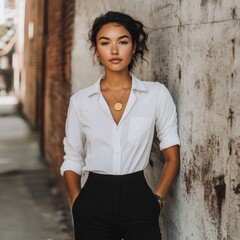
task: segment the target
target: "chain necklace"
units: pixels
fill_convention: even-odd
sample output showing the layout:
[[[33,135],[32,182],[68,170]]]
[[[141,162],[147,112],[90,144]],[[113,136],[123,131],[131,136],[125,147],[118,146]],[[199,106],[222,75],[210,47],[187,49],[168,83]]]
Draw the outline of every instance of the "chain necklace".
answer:
[[[126,92],[122,97],[121,100],[116,99],[111,92],[112,97],[116,100],[116,103],[114,103],[114,110],[119,111],[121,111],[123,109],[123,105],[122,102],[125,96],[126,96]],[[105,86],[108,91],[109,89],[106,84],[105,82]]]

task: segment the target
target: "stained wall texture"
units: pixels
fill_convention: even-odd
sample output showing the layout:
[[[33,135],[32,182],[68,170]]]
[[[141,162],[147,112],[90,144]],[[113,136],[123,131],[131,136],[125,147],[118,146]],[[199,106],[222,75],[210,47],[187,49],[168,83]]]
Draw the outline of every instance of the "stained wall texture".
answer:
[[[144,22],[149,32],[149,47],[150,51],[147,57],[149,64],[143,62],[138,65],[134,72],[142,80],[157,81],[165,84],[169,89],[177,106],[179,121],[179,132],[181,140],[181,170],[168,196],[168,206],[162,210],[160,220],[164,239],[179,240],[187,239],[196,240],[218,239],[237,240],[240,235],[240,117],[240,99],[239,95],[240,87],[240,4],[239,0],[181,0],[177,1],[169,0],[154,0],[150,1],[138,0],[128,1],[104,0],[100,1],[88,0],[76,0],[75,7],[74,42],[72,53],[72,93],[95,82],[102,72],[101,68],[93,65],[92,58],[87,40],[88,29],[93,19],[100,14],[110,10],[124,11]],[[154,189],[159,177],[163,162],[158,146],[158,142],[155,138],[150,163],[145,172],[150,185]]]

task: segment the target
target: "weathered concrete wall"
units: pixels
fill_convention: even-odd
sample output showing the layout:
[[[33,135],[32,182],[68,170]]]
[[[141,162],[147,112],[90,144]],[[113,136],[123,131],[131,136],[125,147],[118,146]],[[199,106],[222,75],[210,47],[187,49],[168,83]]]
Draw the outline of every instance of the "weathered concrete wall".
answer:
[[[223,239],[234,240],[239,239],[240,233],[240,101],[239,93],[240,89],[240,0],[198,0],[194,1],[186,0],[173,1],[159,0],[146,1],[140,0],[127,1],[105,0],[100,1],[88,0],[76,0],[75,32],[72,56],[72,93],[95,82],[102,70],[93,66],[92,57],[89,53],[89,44],[87,40],[89,25],[96,16],[108,10],[124,11],[142,20],[149,29],[150,36],[149,43],[150,51],[148,57],[149,64],[140,63],[134,73],[144,80],[159,81],[167,85],[176,103],[179,116],[179,130],[181,141],[181,171],[168,196],[168,206],[162,210],[160,222],[165,240],[202,239]],[[155,140],[149,166],[146,170],[146,175],[152,187],[156,186],[162,166],[162,162],[157,140]]]

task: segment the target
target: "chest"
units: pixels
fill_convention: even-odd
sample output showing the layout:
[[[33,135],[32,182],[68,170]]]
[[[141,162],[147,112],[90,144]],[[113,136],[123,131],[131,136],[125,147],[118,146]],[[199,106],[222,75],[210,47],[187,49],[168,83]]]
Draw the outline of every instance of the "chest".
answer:
[[[106,91],[102,91],[102,95],[110,111],[112,117],[117,126],[118,125],[123,115],[127,105],[129,98],[131,89],[127,89],[122,91],[116,92]]]
[[[157,103],[156,99],[152,97],[146,93],[141,93],[131,92],[127,98],[123,100],[123,109],[120,111],[115,111],[114,106],[115,101],[107,95],[97,95],[92,98],[90,98],[88,104],[80,105],[82,106],[78,109],[80,117],[81,124],[83,127],[83,131],[87,138],[88,139],[96,138],[105,139],[111,139],[113,136],[113,129],[122,129],[123,136],[129,135],[131,139],[135,136],[138,137],[140,133],[146,134],[145,133],[149,126],[149,124],[153,126],[155,123],[157,115]]]

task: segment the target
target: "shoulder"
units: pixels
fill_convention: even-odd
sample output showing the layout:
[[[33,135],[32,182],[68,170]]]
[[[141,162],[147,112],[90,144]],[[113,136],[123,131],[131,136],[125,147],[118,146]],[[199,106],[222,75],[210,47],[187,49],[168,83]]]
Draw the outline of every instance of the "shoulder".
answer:
[[[168,92],[169,92],[166,86],[163,84],[159,82],[154,82],[150,80],[141,80],[135,77],[136,84],[139,86],[141,86],[142,89],[146,89],[149,92],[154,94],[154,93],[158,95],[159,97],[159,95],[163,95],[167,93]]]
[[[79,99],[79,98],[83,99],[88,96],[90,92],[93,87],[94,84],[90,86],[82,89],[78,91],[71,96],[71,100],[74,100],[72,101]]]
[[[89,97],[90,96],[95,93],[97,92],[98,86],[98,81],[88,87],[82,89],[72,95],[70,99],[71,102],[78,103],[78,106],[80,103],[84,103]]]
[[[145,85],[148,90],[155,91],[159,91],[157,92],[161,91],[165,91],[166,89],[165,85],[161,83],[157,82],[147,81],[142,81],[144,85]]]

